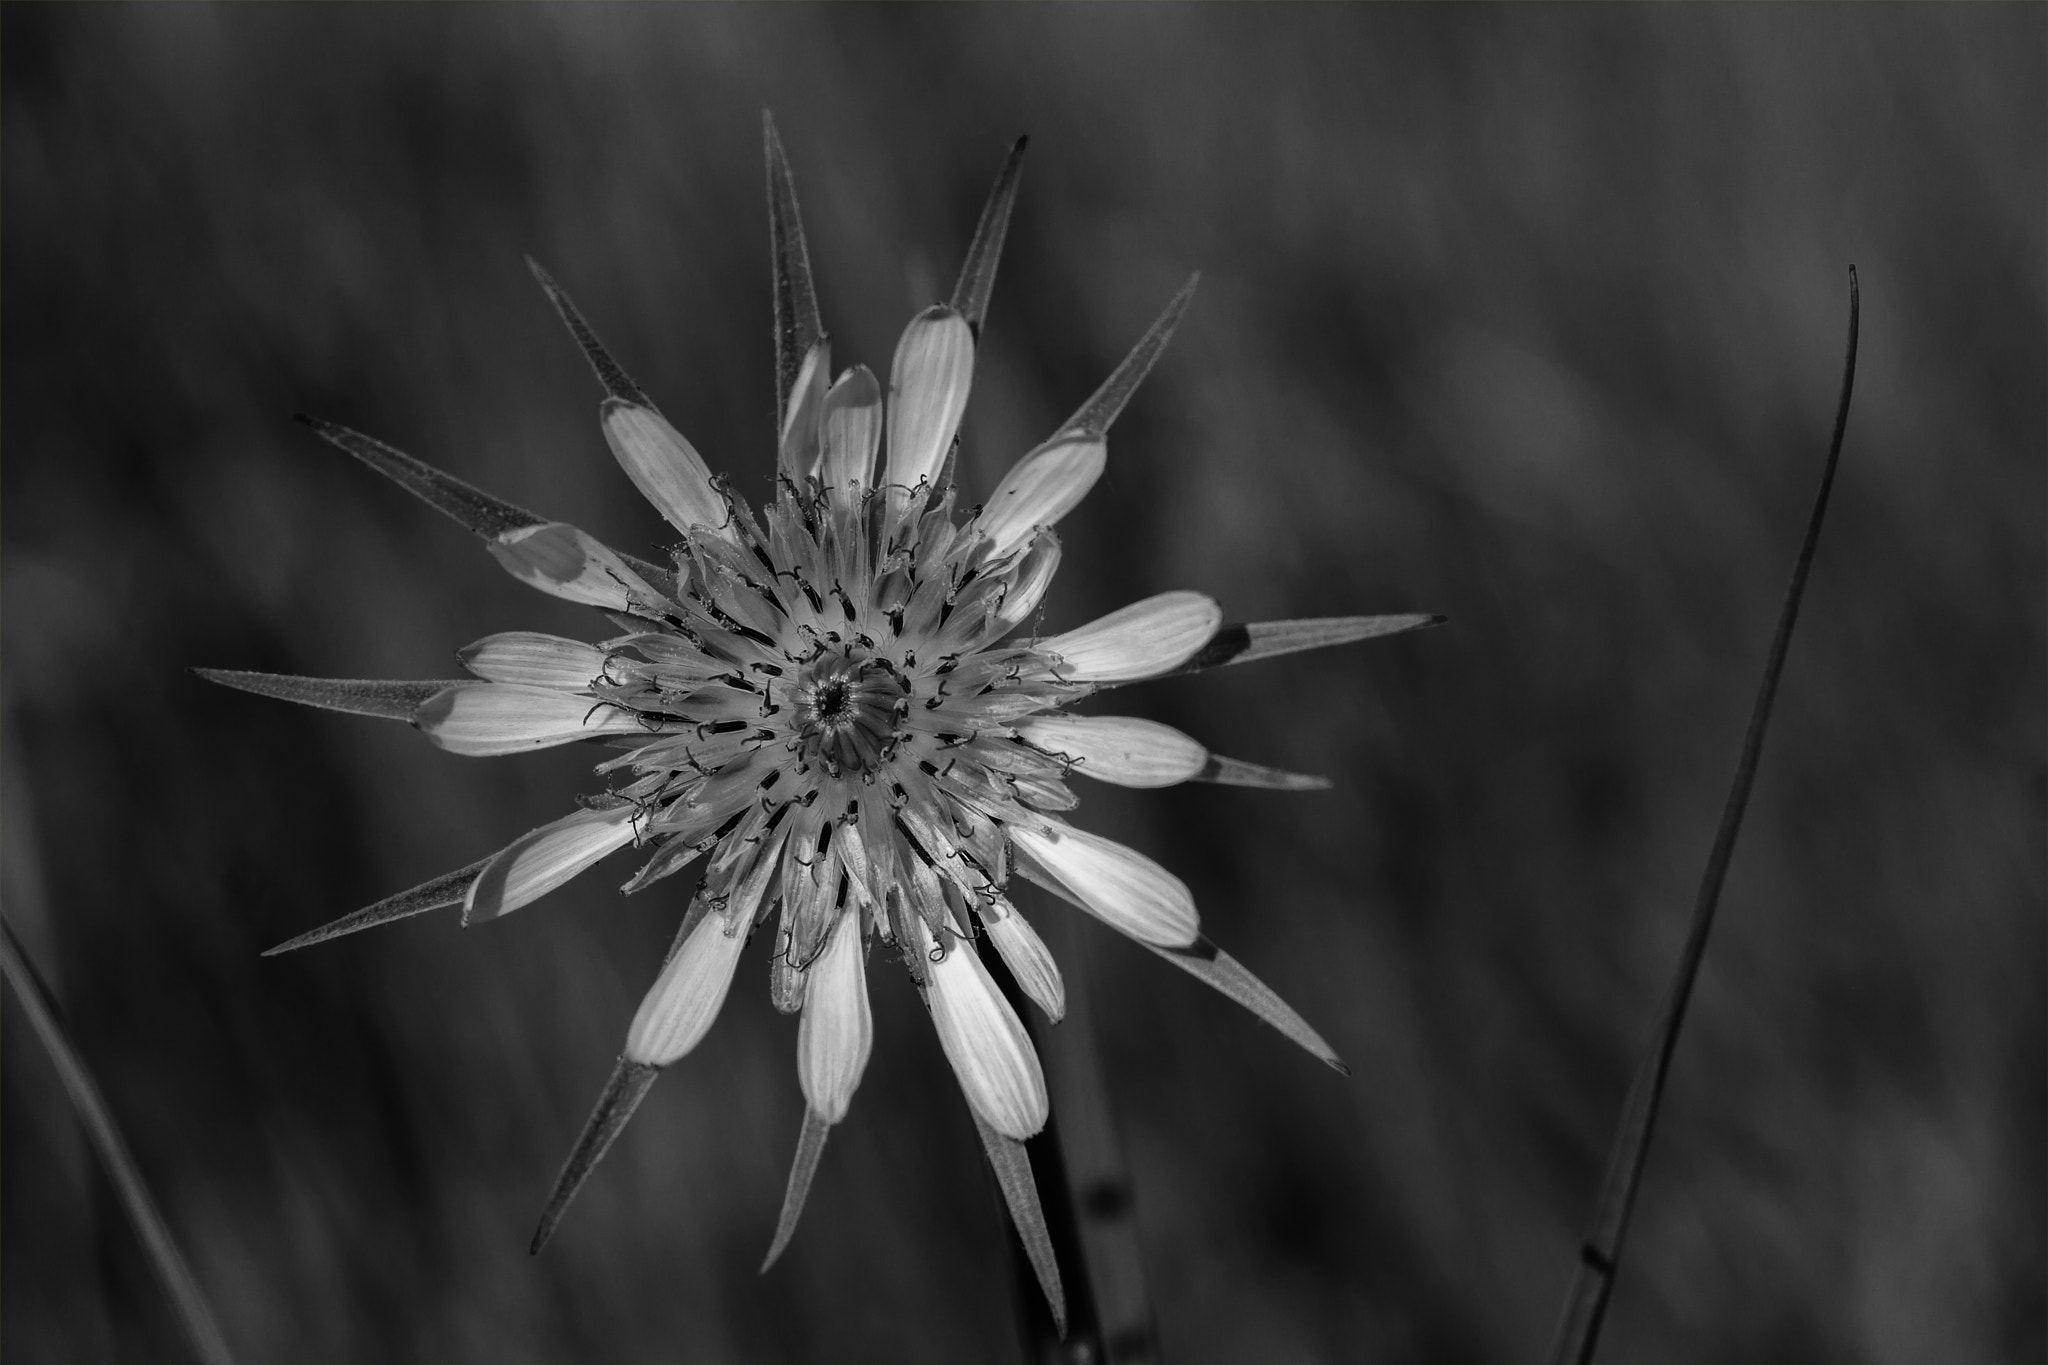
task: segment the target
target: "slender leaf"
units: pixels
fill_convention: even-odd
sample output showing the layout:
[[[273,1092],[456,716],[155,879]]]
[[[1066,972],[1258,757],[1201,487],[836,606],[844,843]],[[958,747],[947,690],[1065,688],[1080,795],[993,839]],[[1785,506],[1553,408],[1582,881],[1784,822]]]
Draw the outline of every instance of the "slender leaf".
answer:
[[[1375,616],[1323,618],[1244,624],[1226,623],[1195,655],[1164,676],[1175,676],[1229,664],[1243,663],[1302,651],[1402,633],[1445,623],[1448,617],[1430,614],[1402,614]]]
[[[1612,1146],[1594,1219],[1581,1248],[1579,1265],[1562,1313],[1551,1356],[1556,1365],[1588,1365],[1594,1358],[1672,1061],[1759,764],[1763,741],[1822,526],[1844,439],[1852,395],[1858,342],[1859,294],[1854,266],[1849,271],[1849,313],[1845,363],[1831,440],[1817,492],[1770,645],[1730,789],[1700,883],[1685,944],[1656,1029],[1632,1083]]]
[[[139,1171],[99,1087],[60,1022],[55,1002],[9,922],[0,916],[0,971],[53,1063],[90,1142],[108,1172],[124,1210],[142,1242],[149,1261],[173,1307],[193,1354],[206,1365],[231,1365],[232,1356],[204,1295]]]
[[[776,356],[776,432],[785,427],[789,402],[807,353],[824,336],[792,174],[771,114],[764,111],[764,136],[773,274],[773,321]]]
[[[1348,1076],[1351,1072],[1326,1041],[1281,998],[1243,966],[1202,935],[1193,944],[1177,949],[1148,944],[1143,945],[1242,1005],[1335,1070]]]
[[[619,1057],[572,1152],[563,1167],[530,1244],[530,1254],[537,1255],[550,1240],[568,1206],[623,1129],[659,1075],[660,1068]]]
[[[308,706],[354,714],[411,722],[419,705],[461,680],[406,681],[329,679],[233,670],[196,668],[192,671],[202,678],[232,688]]]
[[[792,1238],[804,1207],[832,1125],[815,1111],[807,1109],[777,1226],[769,1249],[760,1268],[763,1275],[777,1262]]]
[[[431,910],[463,904],[471,885],[492,859],[487,857],[460,869],[447,873],[301,934],[266,951],[261,955],[268,957],[325,942],[366,929]]]
[[[1066,1304],[1059,1271],[1024,1143],[1001,1134],[975,1113],[974,1120],[992,1168],[1020,1240],[1050,1308],[1060,1337],[1064,1340],[1067,1328]]]
[[[529,256],[526,263],[577,343],[609,396],[649,408],[654,408],[654,404],[608,353],[580,311],[547,271]]]
[[[1059,428],[1060,433],[1078,432],[1097,437],[1105,436],[1116,418],[1156,363],[1190,303],[1200,277],[1198,272],[1190,277],[1131,351],[1099,388],[1066,423]]]
[[[334,423],[300,414],[296,418],[328,442],[349,453],[480,536],[491,540],[509,531],[541,523],[547,519],[506,502],[389,445]]]
[[[1187,780],[1278,790],[1302,791],[1327,789],[1333,786],[1329,778],[1318,775],[1301,774],[1217,755],[1211,753],[1203,768]]]
[[[1021,176],[1021,164],[1029,138],[1020,136],[1012,147],[981,214],[950,303],[965,318],[978,342],[989,303]]]

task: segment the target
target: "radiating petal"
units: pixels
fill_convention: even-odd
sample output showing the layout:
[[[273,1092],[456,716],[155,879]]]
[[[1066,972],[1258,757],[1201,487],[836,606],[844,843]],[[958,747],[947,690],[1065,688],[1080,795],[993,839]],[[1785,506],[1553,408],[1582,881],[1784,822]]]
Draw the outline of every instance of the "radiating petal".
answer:
[[[974,363],[974,340],[967,322],[949,306],[935,305],[917,316],[905,330],[894,357],[887,417],[887,482],[909,488],[936,475],[956,433],[968,396]]]
[[[1156,362],[1184,314],[1199,280],[1199,273],[1190,277],[1131,351],[1099,388],[1058,431],[1062,433],[1075,432],[1098,437],[1106,435],[1112,424]]]
[[[1067,1330],[1067,1312],[1058,1264],[1036,1188],[1028,1153],[1023,1142],[1001,1133],[976,1112],[976,1126],[1023,1247],[1049,1305],[1057,1333],[1064,1340]]]
[[[798,1048],[799,1078],[810,1109],[832,1124],[842,1121],[867,1063],[872,1042],[872,1024],[864,973],[864,950],[858,911],[842,915],[816,961],[811,964],[799,1031]]]
[[[616,1139],[659,1074],[658,1068],[619,1058],[574,1148],[562,1169],[532,1239],[528,1252],[536,1256],[551,1238],[569,1204]]]
[[[583,809],[529,832],[490,859],[467,893],[463,915],[464,925],[501,916],[534,900],[572,879],[607,855],[634,841],[638,809],[630,804],[607,809]]]
[[[1246,624],[1233,623],[1221,626],[1199,651],[1171,671],[1177,674],[1401,633],[1447,622],[1446,616],[1426,614],[1391,615],[1310,619]]]
[[[1021,162],[1029,140],[1022,136],[1015,141],[981,214],[950,303],[968,323],[977,339],[984,321],[1021,176]]]
[[[1304,791],[1329,789],[1333,783],[1327,777],[1292,772],[1211,754],[1200,771],[1188,780],[1278,790]]]
[[[857,365],[841,376],[827,393],[823,418],[823,458],[820,477],[828,487],[871,486],[883,422],[883,408],[879,386],[871,370]]]
[[[568,523],[544,523],[507,532],[488,544],[492,554],[507,571],[530,586],[565,600],[612,610],[646,613],[661,609],[662,595],[627,564],[623,556]]]
[[[925,959],[925,998],[943,1048],[973,1111],[1002,1135],[1021,1141],[1042,1129],[1047,1115],[1047,1092],[1037,1056],[1015,1012],[999,992],[970,942],[953,938],[936,954],[921,917],[910,921]]]
[[[648,734],[646,725],[638,713],[580,696],[540,687],[490,682],[463,682],[447,686],[417,709],[415,724],[437,746],[466,756],[488,756],[530,751],[600,736]]]
[[[792,1238],[808,1196],[832,1124],[814,1111],[807,1111],[787,1185],[783,1204],[771,1245],[759,1270],[764,1274],[776,1263]]]
[[[1039,607],[1056,573],[1061,557],[1061,545],[1056,535],[1049,532],[1038,535],[1016,570],[1014,580],[996,615],[996,628],[991,638],[998,638],[1019,626]]]
[[[821,425],[830,374],[829,342],[821,339],[810,348],[798,373],[780,435],[778,467],[779,476],[799,487],[816,466],[820,450]]]
[[[1129,787],[1166,787],[1189,780],[1203,771],[1208,755],[1203,745],[1178,730],[1159,723],[1128,717],[1102,717],[1055,714],[1031,718],[1018,724],[1018,733],[1034,746],[1074,762],[1074,771],[1088,777]]]
[[[1064,1015],[1065,1003],[1063,978],[1056,962],[1042,939],[1022,915],[1011,908],[1008,913],[997,919],[983,918],[984,927],[1021,990],[1043,1010],[1051,1022],[1058,1023]]]
[[[804,358],[823,335],[807,247],[790,168],[771,115],[764,112],[764,145],[773,268],[773,326],[776,352],[777,416],[779,431]]]
[[[1263,982],[1204,937],[1199,936],[1190,944],[1179,948],[1147,944],[1162,957],[1194,975],[1260,1017],[1323,1062],[1347,1076],[1351,1071],[1323,1038]]]
[[[333,679],[195,667],[194,673],[210,682],[260,695],[329,710],[411,722],[422,704],[454,684],[447,680],[405,681]]]
[[[711,472],[700,454],[660,413],[649,407],[612,397],[601,405],[601,424],[608,445],[633,483],[671,525],[686,533],[699,526],[723,529],[730,522],[728,508],[711,483]]]
[[[606,651],[581,641],[535,632],[512,631],[489,635],[457,652],[464,667],[486,681],[567,691],[586,690],[603,672]]]
[[[1061,676],[1073,681],[1098,683],[1130,681],[1163,675],[1199,650],[1214,633],[1222,618],[1219,606],[1211,599],[1196,592],[1174,591],[1140,601],[1065,634],[1038,642],[1037,648],[1059,655],[1067,665]]]
[[[744,923],[734,923],[726,914],[712,913],[705,916],[666,965],[642,1002],[629,1029],[625,1055],[632,1060],[658,1066],[668,1066],[692,1050],[703,1038],[721,1010],[748,933]]]
[[[1045,884],[1131,938],[1155,947],[1181,947],[1197,940],[1200,920],[1186,884],[1162,866],[1134,850],[1077,827],[1059,826],[1043,831],[1017,826],[1009,829],[1014,846],[1031,860],[1019,868],[1029,876],[1038,871],[1051,879]]]
[[[485,859],[440,876],[301,934],[266,951],[261,955],[268,957],[320,943],[365,929],[435,909],[462,904],[470,887],[491,860]]]
[[[1074,508],[1098,480],[1106,464],[1106,445],[1100,437],[1074,436],[1055,440],[1026,455],[1007,473],[985,505],[975,527],[990,538],[992,556],[1003,556],[1032,537],[1039,529],[1051,526]]]

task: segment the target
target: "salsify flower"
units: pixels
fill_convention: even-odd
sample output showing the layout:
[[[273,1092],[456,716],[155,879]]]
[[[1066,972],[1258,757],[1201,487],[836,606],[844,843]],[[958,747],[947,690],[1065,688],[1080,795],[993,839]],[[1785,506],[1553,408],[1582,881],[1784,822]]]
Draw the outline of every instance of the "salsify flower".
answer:
[[[610,785],[497,853],[280,945],[280,952],[423,911],[460,903],[465,925],[505,916],[629,845],[648,855],[623,889],[633,893],[701,862],[700,886],[533,1238],[536,1252],[660,1071],[692,1051],[716,1019],[749,938],[770,927],[769,990],[778,1009],[798,1015],[797,1072],[808,1110],[769,1263],[791,1236],[829,1129],[846,1115],[871,1051],[868,949],[886,944],[922,995],[1057,1318],[1063,1298],[1022,1143],[1047,1121],[1047,1089],[1027,1031],[982,958],[991,946],[1023,994],[1055,1022],[1065,1003],[1059,967],[1007,891],[1013,874],[1038,884],[1230,995],[1340,1070],[1331,1047],[1260,981],[1203,937],[1188,887],[1150,857],[1069,823],[1073,775],[1140,788],[1197,780],[1284,789],[1321,788],[1325,781],[1218,756],[1179,730],[1138,718],[1064,715],[1066,705],[1120,684],[1411,629],[1441,618],[1410,614],[1225,626],[1217,603],[1197,592],[1166,592],[1057,635],[1027,634],[1061,558],[1054,527],[1104,471],[1108,429],[1166,343],[1193,293],[1191,279],[1097,393],[1046,441],[1019,460],[979,507],[962,509],[952,477],[956,439],[1021,163],[1021,139],[995,184],[952,299],[913,318],[893,356],[887,389],[861,365],[832,376],[788,166],[771,121],[766,128],[780,425],[775,498],[756,514],[656,409],[545,271],[533,270],[606,389],[601,427],[614,456],[679,537],[657,564],[501,501],[365,435],[306,418],[318,433],[477,532],[501,564],[532,587],[602,611],[612,632],[596,643],[520,631],[492,635],[458,652],[470,681],[376,682],[201,670],[218,683],[316,706],[406,720],[452,753],[493,756],[588,740],[618,750],[595,768]]]

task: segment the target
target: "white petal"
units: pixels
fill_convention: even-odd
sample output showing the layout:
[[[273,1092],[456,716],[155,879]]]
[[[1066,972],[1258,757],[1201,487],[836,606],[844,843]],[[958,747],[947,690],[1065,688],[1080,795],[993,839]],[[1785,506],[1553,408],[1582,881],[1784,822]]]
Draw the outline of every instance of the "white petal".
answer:
[[[859,911],[844,913],[810,970],[798,1038],[799,1079],[809,1107],[831,1124],[843,1119],[870,1055],[872,1024],[864,976],[864,956]]]
[[[1138,852],[1074,826],[1056,825],[1043,831],[1018,826],[1010,827],[1012,842],[1054,880],[1072,899],[1112,927],[1141,942],[1162,947],[1182,947],[1196,941],[1200,920],[1188,889],[1175,875]]]
[[[705,915],[667,964],[641,1004],[630,1027],[624,1053],[629,1060],[662,1067],[682,1058],[700,1042],[717,1016],[726,998],[741,950],[749,939],[743,916],[735,923],[725,913],[713,912]]]
[[[467,670],[490,682],[548,688],[560,691],[585,691],[604,669],[605,653],[601,648],[579,641],[535,632],[513,631],[490,635],[458,651],[458,657]]]
[[[780,440],[778,469],[781,476],[800,484],[815,468],[818,456],[822,414],[829,376],[829,342],[820,339],[807,352],[794,384]]]
[[[926,960],[926,1000],[943,1048],[974,1112],[1001,1134],[1021,1141],[1042,1129],[1047,1115],[1047,1093],[1039,1062],[1019,1019],[995,986],[970,942],[950,938],[943,955],[934,962],[930,937],[920,917],[909,918]]]
[[[1170,726],[1136,718],[1051,715],[1032,718],[1018,725],[1018,732],[1030,743],[1049,752],[1075,760],[1074,771],[1091,778],[1132,787],[1163,787],[1185,782],[1201,772],[1207,760],[1207,750],[1195,740]]]
[[[570,601],[619,611],[647,611],[649,604],[661,603],[663,597],[629,568],[617,553],[577,528],[565,523],[540,523],[504,532],[487,546],[506,571],[539,590]]]
[[[639,490],[672,525],[685,533],[697,526],[724,527],[728,521],[728,508],[712,486],[709,467],[686,439],[657,411],[616,397],[602,404],[602,428],[614,455]]]
[[[1075,435],[1051,442],[1024,456],[1006,475],[986,503],[976,527],[992,539],[992,554],[1000,556],[1029,540],[1039,528],[1051,526],[1074,508],[1098,480],[1106,464],[1106,444],[1103,438]]]
[[[582,810],[528,833],[493,857],[469,889],[462,912],[465,924],[506,914],[560,886],[612,852],[634,841],[638,808],[629,805],[603,810]]]
[[[887,482],[909,488],[936,475],[957,430],[966,403],[973,370],[974,346],[972,331],[964,319],[950,307],[937,305],[920,314],[907,328],[894,355],[887,419],[888,433]]]
[[[647,733],[646,725],[636,713],[583,696],[532,686],[490,682],[456,683],[424,702],[416,711],[415,724],[434,744],[455,753],[471,756],[500,755],[554,746],[596,736]]]
[[[1038,608],[1055,575],[1061,558],[1061,547],[1057,536],[1046,534],[1036,538],[1018,567],[1009,592],[998,611],[998,636],[1016,628]]]
[[[1174,591],[1140,601],[1065,634],[1038,642],[1037,648],[1060,655],[1068,666],[1062,675],[1076,682],[1130,681],[1165,672],[1195,654],[1216,631],[1221,622],[1221,610],[1213,600],[1197,592]]]
[[[864,366],[856,366],[839,377],[826,396],[823,420],[823,460],[820,477],[827,486],[843,488],[871,483],[884,418],[879,386],[872,372]]]
[[[984,926],[1018,985],[1045,1013],[1050,1021],[1057,1023],[1064,1015],[1064,983],[1058,966],[1042,939],[1021,914],[1012,908],[1009,913],[996,920],[984,919]]]

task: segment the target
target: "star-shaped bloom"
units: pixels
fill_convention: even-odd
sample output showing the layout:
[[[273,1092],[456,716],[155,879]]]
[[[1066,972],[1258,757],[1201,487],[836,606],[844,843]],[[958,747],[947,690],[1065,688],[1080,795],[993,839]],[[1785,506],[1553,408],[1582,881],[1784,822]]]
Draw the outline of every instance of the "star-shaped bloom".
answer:
[[[1228,626],[1210,597],[1171,591],[1054,635],[1034,632],[1061,550],[1053,529],[1105,470],[1109,427],[1158,357],[1192,296],[1191,279],[1096,394],[1011,470],[979,506],[964,508],[952,476],[956,439],[1020,168],[1021,140],[998,178],[952,298],[910,321],[883,384],[863,365],[832,375],[787,163],[771,122],[766,133],[780,417],[775,498],[755,514],[607,353],[575,306],[539,266],[534,272],[603,384],[602,431],[615,457],[676,533],[674,548],[652,563],[499,500],[365,435],[314,420],[315,431],[471,528],[509,572],[541,591],[598,609],[611,631],[595,642],[520,631],[489,636],[458,652],[469,681],[365,682],[204,670],[218,682],[311,705],[407,720],[443,749],[485,757],[591,740],[617,752],[595,767],[607,787],[493,855],[280,945],[279,952],[429,909],[460,904],[465,925],[505,916],[629,845],[646,856],[623,889],[633,893],[700,863],[702,875],[670,954],[627,1028],[623,1051],[533,1238],[536,1252],[660,1071],[695,1049],[717,1016],[748,942],[765,938],[773,1003],[798,1017],[797,1072],[808,1110],[770,1263],[792,1234],[828,1131],[846,1115],[870,1055],[869,950],[884,945],[922,996],[1057,1317],[1063,1300],[1022,1143],[1047,1121],[1047,1088],[1027,1031],[983,960],[992,947],[1023,994],[1055,1022],[1065,1007],[1060,969],[1007,892],[1013,875],[1038,884],[1238,1000],[1330,1065],[1342,1066],[1323,1039],[1254,976],[1204,938],[1187,885],[1150,857],[1070,823],[1074,777],[1147,788],[1197,780],[1299,791],[1326,782],[1216,755],[1179,730],[1138,718],[1064,714],[1067,705],[1117,685],[1412,629],[1440,618],[1405,614]]]

